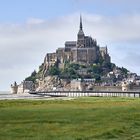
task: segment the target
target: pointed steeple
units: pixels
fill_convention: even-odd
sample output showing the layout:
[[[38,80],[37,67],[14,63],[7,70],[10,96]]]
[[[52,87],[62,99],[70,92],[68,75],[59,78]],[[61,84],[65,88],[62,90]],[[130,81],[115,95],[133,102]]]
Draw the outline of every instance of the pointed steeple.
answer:
[[[80,14],[80,30],[84,29],[83,28],[82,23],[82,16]]]
[[[82,21],[82,16],[80,14],[80,26],[79,31],[77,37],[77,47],[79,48],[83,48],[84,47],[84,43],[85,39],[84,41],[85,37],[83,30]]]
[[[84,35],[82,22],[82,16],[80,14],[80,26],[79,30],[78,35]]]

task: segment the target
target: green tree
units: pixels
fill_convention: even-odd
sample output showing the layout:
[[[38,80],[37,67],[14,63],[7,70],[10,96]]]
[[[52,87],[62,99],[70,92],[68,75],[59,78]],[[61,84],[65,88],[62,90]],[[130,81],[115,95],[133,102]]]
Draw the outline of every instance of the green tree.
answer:
[[[25,77],[25,81],[33,81],[35,84],[35,82],[37,78],[37,72],[35,70],[30,74],[32,75],[26,78]]]
[[[99,74],[95,74],[94,77],[96,80],[96,82],[100,82],[101,80],[101,76]]]
[[[123,74],[127,75],[128,71],[129,72],[126,68],[122,67],[121,70]]]
[[[93,65],[92,68],[92,72],[96,74],[101,74],[102,72],[102,67],[99,65]]]
[[[58,69],[56,66],[52,66],[49,70],[49,75],[54,75],[52,76],[57,75],[61,74],[60,73],[59,67]]]

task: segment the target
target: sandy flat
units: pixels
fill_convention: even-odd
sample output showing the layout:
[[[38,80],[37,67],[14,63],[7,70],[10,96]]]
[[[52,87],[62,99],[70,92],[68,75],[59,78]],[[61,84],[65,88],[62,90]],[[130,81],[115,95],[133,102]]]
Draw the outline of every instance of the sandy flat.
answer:
[[[38,95],[34,95],[26,93],[27,94],[0,94],[0,100],[9,100],[24,99],[39,100],[58,100],[56,99],[61,100],[70,100],[74,98],[64,97],[54,97],[46,96]]]

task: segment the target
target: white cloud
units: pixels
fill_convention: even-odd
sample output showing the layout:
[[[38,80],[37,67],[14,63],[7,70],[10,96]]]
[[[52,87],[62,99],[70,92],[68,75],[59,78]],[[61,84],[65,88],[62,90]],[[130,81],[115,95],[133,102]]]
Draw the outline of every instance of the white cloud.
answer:
[[[31,25],[38,24],[42,24],[44,21],[45,20],[34,18],[30,18],[27,20],[27,24]]]
[[[117,17],[108,17],[97,15],[91,15],[87,14],[85,15],[86,19],[86,26],[87,32],[91,32],[93,30],[94,33],[91,34],[93,35],[95,34],[99,39],[103,40],[108,41],[108,40],[112,42],[119,42],[121,41],[126,42],[131,41],[129,42],[136,41],[140,40],[139,31],[138,29],[140,28],[140,15],[128,15]]]
[[[131,7],[133,5],[137,5],[139,2],[139,0],[122,0],[124,1],[120,0],[74,0],[75,2],[82,3],[82,4],[85,3],[93,3],[93,4],[97,2],[97,1],[101,3],[110,4],[120,4],[118,5],[123,4],[128,4],[126,5],[131,4]]]
[[[43,62],[44,57],[47,52],[53,52],[56,48],[60,47],[64,47],[64,42],[67,40],[76,40],[76,36],[78,31],[79,25],[79,14],[75,13],[66,17],[62,17],[55,19],[51,20],[33,19],[35,18],[29,19],[25,24],[10,24],[0,25],[0,76],[2,80],[0,89],[8,88],[10,82],[13,82],[14,80],[21,81],[27,76]],[[140,47],[139,49],[140,41],[139,31],[140,27],[140,14],[134,15],[126,15],[119,17],[107,17],[99,15],[94,15],[85,13],[81,16],[83,16],[83,21],[84,31],[86,35],[90,35],[94,38],[96,38],[100,45],[108,45],[111,56],[113,61],[117,63],[120,66],[125,66],[129,69],[140,73],[138,70],[140,68],[140,64],[137,63],[140,56]]]

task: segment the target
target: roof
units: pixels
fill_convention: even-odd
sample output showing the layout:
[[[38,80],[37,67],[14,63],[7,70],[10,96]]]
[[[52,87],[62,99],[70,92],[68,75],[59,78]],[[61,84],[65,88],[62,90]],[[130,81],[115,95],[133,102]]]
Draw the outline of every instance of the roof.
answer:
[[[76,45],[77,42],[75,41],[67,41],[66,40],[65,45]]]
[[[107,47],[100,47],[100,50],[105,51],[107,50]]]
[[[83,30],[80,29],[78,33],[78,35],[84,35],[84,34]]]

